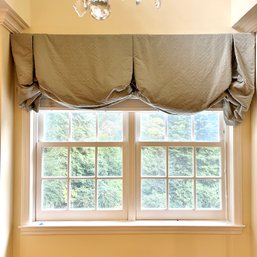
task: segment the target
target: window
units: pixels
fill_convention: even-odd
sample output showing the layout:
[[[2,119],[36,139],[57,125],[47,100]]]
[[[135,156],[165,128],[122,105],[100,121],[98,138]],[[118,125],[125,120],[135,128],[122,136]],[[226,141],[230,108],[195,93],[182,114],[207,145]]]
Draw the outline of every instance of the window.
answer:
[[[140,113],[138,118],[139,129],[139,137],[137,141],[137,157],[138,155],[137,178],[138,198],[137,218],[143,219],[225,219],[225,172],[224,168],[225,158],[225,154],[224,127],[221,112],[204,112],[193,115],[169,115],[159,112],[147,113]]]
[[[226,220],[228,206],[227,200],[226,145],[227,141],[225,135],[226,128],[223,122],[222,111],[208,111],[190,115],[170,115],[155,111],[140,112],[96,111],[44,110],[37,114],[34,122],[37,126],[35,138],[37,151],[35,170],[36,176],[36,201],[35,220],[152,220],[169,219],[173,220],[188,219]]]

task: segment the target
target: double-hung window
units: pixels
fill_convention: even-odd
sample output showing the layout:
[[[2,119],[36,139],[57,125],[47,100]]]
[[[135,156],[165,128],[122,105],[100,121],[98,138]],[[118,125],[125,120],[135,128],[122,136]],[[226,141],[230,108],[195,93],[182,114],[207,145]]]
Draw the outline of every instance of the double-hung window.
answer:
[[[77,110],[43,110],[34,115],[35,133],[36,164],[34,168],[35,180],[35,221],[56,220],[190,220],[226,220],[228,210],[227,195],[228,194],[226,164],[227,160],[226,147],[226,127],[223,122],[222,111],[207,111],[190,115],[170,115],[156,111],[99,111]]]

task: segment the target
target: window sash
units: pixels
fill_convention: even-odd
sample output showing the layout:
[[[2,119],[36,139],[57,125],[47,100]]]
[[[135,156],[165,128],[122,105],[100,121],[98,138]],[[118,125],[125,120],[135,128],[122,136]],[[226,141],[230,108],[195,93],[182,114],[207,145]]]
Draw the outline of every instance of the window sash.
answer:
[[[224,159],[225,153],[224,142],[209,142],[211,143],[203,142],[141,142],[137,142],[136,151],[136,157],[137,155],[136,164],[136,175],[137,173],[136,182],[136,219],[140,220],[149,219],[174,219],[178,220],[185,219],[197,219],[224,220],[226,217],[226,184],[225,157]],[[220,210],[216,209],[168,209],[168,203],[166,203],[167,207],[166,209],[155,210],[147,209],[149,210],[141,209],[141,181],[146,178],[161,179],[165,179],[166,183],[168,183],[169,179],[178,179],[193,180],[194,188],[194,207],[196,204],[196,183],[197,179],[217,179],[221,180],[221,201],[222,205]],[[168,155],[168,149],[170,146],[175,147],[181,147],[188,146],[193,147],[194,151],[194,172],[193,176],[169,176],[168,171],[168,158],[166,161],[166,175],[158,177],[141,177],[141,150],[143,146],[161,146],[166,148],[166,155]],[[220,176],[210,176],[206,177],[196,176],[196,147],[200,146],[215,147],[221,147],[221,172]],[[166,184],[166,197],[168,202],[168,187]]]
[[[139,124],[135,112],[124,112],[123,125],[124,142],[41,142],[37,141],[37,150],[36,203],[36,220],[111,220],[122,220],[175,219],[193,219],[200,220],[204,219],[213,220],[225,220],[227,216],[227,205],[226,198],[227,193],[226,180],[226,143],[223,136],[225,130],[224,123],[220,121],[221,127],[220,129],[222,137],[220,142],[170,142],[164,141],[156,142],[138,141],[139,137]],[[90,147],[113,146],[122,147],[123,151],[123,210],[99,210],[95,211],[87,210],[68,210],[41,211],[41,195],[41,163],[42,149],[45,147],[58,147]],[[190,146],[195,148],[199,146],[216,146],[221,148],[222,164],[221,178],[222,184],[222,210],[199,210],[183,210],[179,209],[165,210],[141,210],[140,179],[141,146],[163,146],[167,147],[172,146],[180,147],[183,146]],[[39,129],[43,126],[40,118],[38,123]]]
[[[168,219],[177,220],[189,219],[202,220],[225,220],[227,217],[227,193],[226,176],[227,178],[226,169],[226,160],[227,156],[226,151],[226,127],[222,118],[222,115],[219,115],[219,122],[220,126],[219,131],[220,137],[220,141],[216,142],[189,141],[181,142],[167,141],[167,120],[166,118],[165,140],[159,141],[140,141],[140,115],[136,115],[136,139],[137,137],[136,146],[136,198],[136,212],[135,219],[140,220],[149,220],[153,219],[162,220]],[[141,180],[145,178],[141,176],[141,149],[145,146],[157,146],[166,148],[166,175],[162,177],[155,177],[156,179],[163,178],[166,182],[166,209],[155,210],[153,209],[141,209]],[[196,175],[196,147],[219,147],[221,150],[221,172],[220,177],[206,177],[206,179],[217,178],[221,180],[221,209],[194,209],[196,206],[196,180],[203,178]],[[190,209],[168,209],[168,203],[169,199],[168,190],[168,184],[169,178],[193,179],[194,197],[194,208]],[[193,147],[193,162],[194,172],[193,176],[188,177],[184,177],[169,176],[168,171],[168,147]]]

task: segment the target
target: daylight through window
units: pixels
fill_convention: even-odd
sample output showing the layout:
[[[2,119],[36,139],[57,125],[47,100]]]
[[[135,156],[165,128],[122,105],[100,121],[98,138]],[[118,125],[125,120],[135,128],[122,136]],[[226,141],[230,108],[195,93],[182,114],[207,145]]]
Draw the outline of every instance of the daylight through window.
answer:
[[[36,115],[37,131],[36,135],[37,155],[37,164],[35,168],[36,180],[36,208],[35,220],[127,220],[129,216],[131,220],[154,219],[211,219],[220,220],[225,219],[227,206],[226,200],[226,151],[225,128],[221,111],[207,111],[191,115],[170,115],[155,111],[136,112],[104,111],[42,110]]]

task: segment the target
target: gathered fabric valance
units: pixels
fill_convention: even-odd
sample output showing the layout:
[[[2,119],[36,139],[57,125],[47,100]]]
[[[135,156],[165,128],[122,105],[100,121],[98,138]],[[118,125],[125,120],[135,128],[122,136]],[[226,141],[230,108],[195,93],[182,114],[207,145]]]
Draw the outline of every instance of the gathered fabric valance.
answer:
[[[255,36],[251,34],[184,35],[52,35],[12,34],[11,39],[11,46],[18,79],[17,91],[20,106],[29,110],[39,110],[41,99],[46,97],[58,103],[71,108],[80,108],[91,109],[105,107],[135,97],[160,110],[170,113],[191,113],[201,111],[222,102],[225,120],[228,125],[235,125],[243,120],[244,114],[249,108],[255,88]]]

